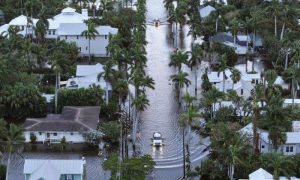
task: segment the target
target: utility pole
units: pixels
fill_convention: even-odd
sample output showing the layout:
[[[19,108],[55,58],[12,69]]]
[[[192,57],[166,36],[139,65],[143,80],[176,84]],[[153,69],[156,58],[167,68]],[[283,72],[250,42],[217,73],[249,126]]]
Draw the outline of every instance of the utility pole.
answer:
[[[185,132],[184,128],[185,130],[184,126],[182,129],[183,143],[182,141],[183,145],[183,179],[185,179],[186,175],[186,171],[185,166],[186,162],[185,161]]]

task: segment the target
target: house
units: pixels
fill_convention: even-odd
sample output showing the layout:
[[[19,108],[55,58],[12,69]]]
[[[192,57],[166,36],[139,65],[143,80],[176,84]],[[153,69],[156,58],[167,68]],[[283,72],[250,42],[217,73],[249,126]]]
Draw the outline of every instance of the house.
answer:
[[[209,5],[202,7],[199,8],[200,17],[203,18],[205,18],[209,16],[212,12],[216,11],[217,10],[213,7]]]
[[[300,106],[300,99],[293,99],[295,100],[291,99],[284,99],[283,107],[284,106],[285,107],[290,106],[294,104],[296,106]]]
[[[259,169],[255,171],[250,174],[249,175],[249,180],[272,180],[274,179],[272,174],[271,174],[262,168],[259,168]],[[279,177],[279,180],[289,180],[287,179],[294,180],[300,180],[299,178],[293,177],[288,178],[286,177]]]
[[[18,34],[25,36],[29,35],[30,36],[34,36],[34,27],[35,27],[38,20],[39,19],[32,18],[22,15],[19,16],[11,20],[8,24],[3,24],[5,25],[0,26],[0,35],[3,36],[7,35],[8,30],[10,26],[15,26],[19,27],[20,32],[19,30]]]
[[[23,173],[25,177],[25,180],[83,180],[85,161],[84,159],[80,160],[63,160],[41,159],[25,159]]]
[[[289,89],[289,84],[284,81],[282,77],[283,76],[277,76],[277,77],[274,83],[276,85],[278,85],[282,87],[282,89]]]
[[[218,83],[224,82],[223,81],[223,72],[211,71],[209,73],[208,71],[207,77],[208,75],[208,79],[210,83],[216,85]],[[225,81],[229,82],[231,81],[230,77],[231,73],[229,69],[225,70]]]
[[[34,135],[36,137],[36,141],[42,143],[57,143],[61,141],[64,136],[66,142],[71,143],[82,143],[86,142],[85,139],[85,134],[90,132],[94,132],[97,130],[97,126],[99,121],[100,107],[98,106],[85,106],[81,107],[65,106],[61,114],[48,114],[46,118],[27,118],[23,125],[25,129],[24,136],[25,134],[25,142],[31,142],[30,136]]]
[[[262,78],[260,73],[249,73],[241,72],[241,79],[245,81],[246,82],[250,83],[255,86],[256,85],[263,82]]]
[[[73,77],[67,80],[66,87],[66,88],[70,89],[87,88],[94,84],[94,85],[98,85],[105,90],[106,90],[106,98],[111,97],[112,91],[112,87],[110,83],[108,82],[102,77],[98,80],[98,76],[99,74],[104,72],[103,65],[102,65],[98,63],[94,65],[77,65],[76,72],[76,77]]]
[[[252,91],[254,88],[252,84],[241,79],[240,81],[236,83],[230,82],[225,82],[225,85],[223,86],[223,83],[224,82],[219,83],[215,85],[217,89],[221,92],[223,91],[223,87],[224,87],[225,87],[225,92],[229,91],[227,90],[232,90],[236,91],[238,96],[242,97],[243,99],[247,99],[252,96]]]
[[[211,42],[217,42],[225,45],[234,49],[236,54],[239,55],[246,55],[249,49],[250,50],[251,50],[251,48],[249,45],[247,50],[247,41],[249,43],[254,41],[255,43],[255,47],[261,47],[262,45],[262,40],[261,36],[257,34],[254,37],[254,34],[244,35],[240,34],[236,36],[236,41],[234,45],[234,36],[229,32],[219,32],[211,38]]]
[[[292,129],[296,131],[290,132],[286,132],[286,142],[282,145],[280,145],[278,150],[281,152],[285,155],[292,155],[299,154],[300,152],[300,133],[299,129],[300,121],[293,121],[292,124],[293,125]],[[268,131],[257,128],[257,132],[259,136],[258,144],[258,148],[261,153],[266,153],[271,152],[273,151],[271,142],[269,139],[269,133]],[[254,124],[250,123],[248,125],[243,128],[239,130],[239,132],[248,136],[253,139],[253,129],[252,131],[253,125]]]
[[[117,34],[118,30],[115,28],[110,27],[112,26],[100,26],[96,27],[96,31],[99,33],[94,36],[96,37],[89,40],[88,37],[82,36],[82,32],[87,30],[87,25],[84,23],[64,23],[60,24],[57,30],[57,37],[59,40],[63,40],[67,42],[74,42],[77,46],[81,55],[84,56],[88,56],[90,52],[92,56],[99,57],[104,57],[108,56],[106,47],[107,48],[109,41],[109,36]]]
[[[60,14],[57,15],[52,18],[48,19],[49,26],[44,38],[48,39],[52,39],[63,40],[67,42],[74,42],[77,46],[79,50],[79,54],[82,56],[88,56],[90,52],[91,56],[100,57],[107,57],[108,55],[106,47],[108,46],[109,36],[117,34],[118,30],[119,29],[113,28],[110,26],[97,26],[96,29],[97,33],[95,37],[90,40],[86,37],[81,35],[83,31],[87,30],[87,26],[85,21],[89,19],[87,9],[82,9],[82,13],[77,13],[75,9],[68,7],[62,10]],[[20,27],[20,34],[24,36],[29,35],[35,36],[34,32],[38,19],[32,18],[27,17],[23,15],[18,16],[9,22],[11,23],[0,26],[0,35],[5,36],[7,33],[8,28],[12,25]]]

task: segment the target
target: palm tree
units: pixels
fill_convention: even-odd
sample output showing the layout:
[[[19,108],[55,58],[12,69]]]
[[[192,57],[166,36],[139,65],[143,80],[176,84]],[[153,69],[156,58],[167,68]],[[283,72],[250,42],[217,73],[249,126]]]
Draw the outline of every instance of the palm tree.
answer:
[[[9,174],[11,157],[12,153],[19,147],[24,143],[24,139],[23,135],[24,129],[20,126],[14,125],[16,124],[11,123],[7,129],[6,128],[4,132],[2,132],[3,136],[1,138],[3,141],[2,145],[3,145],[6,150],[8,154],[7,166],[6,173],[6,180],[10,179],[9,178]],[[1,122],[1,124],[5,124],[6,123]]]
[[[183,97],[183,99],[186,103],[186,107],[189,108],[191,105],[193,108],[193,102],[197,100],[197,98],[193,96],[192,96],[187,92]]]
[[[202,47],[198,44],[196,44],[192,46],[191,56],[188,63],[190,68],[193,69],[194,67],[195,81],[195,97],[197,97],[197,67],[200,63],[201,65],[201,60],[203,57],[204,56],[203,53]]]
[[[188,55],[187,53],[180,50],[177,51],[171,55],[169,66],[175,66],[173,67],[178,68],[178,74],[181,70],[182,66],[182,64],[187,64],[188,62]]]
[[[261,161],[265,168],[271,170],[274,178],[274,180],[279,180],[279,177],[281,173],[288,177],[289,177],[292,175],[293,171],[293,169],[289,167],[294,167],[296,166],[294,162],[293,161],[288,159],[287,156],[285,156],[279,153],[266,153],[268,154],[263,154],[261,158]]]
[[[286,132],[290,129],[291,125],[290,116],[287,111],[286,112],[283,108],[283,99],[279,96],[273,95],[273,96],[268,104],[265,109],[266,113],[265,114],[265,119],[266,127],[268,127],[269,131],[269,139],[270,139],[272,143],[273,149],[277,152],[279,145],[285,143],[286,139]]]
[[[281,11],[281,7],[279,3],[278,4],[278,0],[272,0],[272,1],[271,5],[266,8],[265,10],[267,13],[269,15],[274,17],[274,34],[277,39],[277,19]]]
[[[210,111],[211,117],[213,117],[213,113],[216,108],[215,109],[215,104],[223,97],[223,93],[219,91],[214,87],[208,91],[204,93],[203,92],[203,97],[200,102],[200,106],[207,108],[208,107]]]
[[[191,83],[191,81],[186,77],[188,77],[188,73],[187,72],[179,71],[179,73],[175,75],[172,75],[171,78],[172,82],[175,83],[175,86],[178,91],[179,94],[178,97],[179,104],[181,104],[180,97],[181,99],[181,90],[184,86],[188,87]]]
[[[91,60],[90,47],[90,43],[91,39],[95,39],[97,34],[98,36],[99,34],[99,33],[96,29],[96,25],[95,23],[91,21],[87,21],[87,30],[84,30],[81,34],[81,36],[85,36],[86,39],[88,39],[89,57],[89,64],[91,64]]]
[[[180,8],[177,7],[175,10],[173,4],[170,9],[170,19],[169,19],[170,21],[175,23],[175,40],[174,45],[175,49],[177,48],[178,44],[177,45],[178,33],[178,24],[179,24],[181,28],[181,26],[185,21],[186,20],[184,15],[185,15],[184,11]]]
[[[280,38],[280,40],[282,40],[284,35],[284,31],[285,29],[286,23],[290,22],[296,19],[297,19],[298,15],[299,15],[299,11],[292,7],[288,5],[284,5],[281,11],[282,11],[283,24],[282,27]]]
[[[115,71],[113,68],[113,63],[110,61],[103,67],[104,71],[105,72],[102,72],[97,75],[97,79],[98,81],[103,77],[105,81],[106,85],[106,104],[108,104],[108,82],[112,82],[113,78],[113,73],[114,75]]]
[[[242,29],[242,25],[235,17],[231,22],[230,20],[229,26],[229,30],[232,34],[234,39],[234,49],[236,46],[236,38],[238,31],[240,31]]]
[[[235,84],[240,81],[241,77],[241,73],[238,69],[234,68],[231,70],[232,75],[231,73],[230,77],[233,82],[232,89],[234,88],[234,84]]]
[[[190,140],[191,128],[193,121],[197,118],[202,117],[202,115],[197,113],[197,110],[195,108],[191,107],[190,106],[187,110],[187,111],[180,115],[180,119],[187,128],[187,142],[186,146],[187,152],[187,159],[188,165],[187,167],[189,172],[190,170],[190,162],[191,164],[190,157]],[[185,143],[184,141],[183,143]]]
[[[300,80],[300,71],[299,67],[295,64],[294,65],[288,68],[287,71],[288,76],[287,79],[291,80],[292,89],[291,94],[292,92],[292,96],[293,102],[292,103],[294,106],[294,100],[297,96],[298,84],[299,86]]]
[[[226,77],[225,70],[228,68],[227,63],[227,54],[223,54],[221,58],[219,67],[218,68],[218,76],[221,71],[223,74],[223,94],[225,91],[225,81]]]
[[[243,157],[243,153],[245,153],[246,146],[246,142],[243,141],[243,138],[239,137],[241,136],[235,135],[237,136],[233,136],[230,144],[228,150],[229,151],[227,159],[229,164],[228,173],[228,177],[232,180],[234,179],[235,166],[239,165],[240,164],[244,164],[242,159]]]
[[[288,68],[289,62],[289,56],[291,53],[293,49],[293,42],[292,42],[293,40],[291,38],[287,37],[283,39],[280,42],[282,49],[283,53],[285,54],[285,58],[284,69],[286,70]]]

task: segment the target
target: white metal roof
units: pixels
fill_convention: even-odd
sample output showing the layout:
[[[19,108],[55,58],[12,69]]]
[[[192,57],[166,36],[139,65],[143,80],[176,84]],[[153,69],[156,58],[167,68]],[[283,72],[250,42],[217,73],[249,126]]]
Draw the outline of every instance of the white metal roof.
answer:
[[[217,10],[215,8],[209,5],[206,6],[202,8],[200,8],[199,12],[201,17],[204,18],[208,16],[214,11]]]
[[[83,31],[87,30],[87,25],[84,23],[60,23],[60,24],[57,30],[57,34],[60,35],[81,35]],[[106,35],[113,34],[113,35],[117,33],[119,31],[115,28],[110,27],[112,26],[99,26],[95,28],[99,34],[100,35]]]
[[[259,168],[259,169],[255,171],[250,174],[249,175],[249,180],[273,180],[273,175],[268,172],[265,170],[261,168]]]
[[[285,144],[300,144],[300,132],[286,132],[286,140]],[[269,143],[269,134],[268,132],[264,132],[260,134],[260,138],[267,143]],[[271,144],[271,141],[270,142]]]
[[[98,63],[94,65],[77,65],[76,72],[76,76],[85,76],[93,74],[98,74],[102,72],[104,72],[103,65],[99,63]]]
[[[42,178],[46,180],[50,180],[59,179],[62,174],[83,174],[83,167],[84,161],[82,160],[51,160],[47,159],[43,160],[39,159],[25,159],[23,174],[30,174],[29,180],[36,180]]]
[[[219,73],[216,71],[212,71],[208,73],[207,76],[208,76],[209,82],[213,83],[217,82],[216,83],[224,81],[223,80],[223,72],[219,72]],[[230,78],[231,73],[230,70],[226,69],[228,70],[225,70],[225,74],[227,78],[225,81],[231,81]]]
[[[293,103],[293,99],[285,99],[284,102],[284,104],[292,104]],[[294,104],[300,104],[300,99],[294,99]]]
[[[245,41],[246,43],[247,39],[249,43],[251,40],[250,36],[248,35],[249,36],[245,35],[237,35],[237,39],[240,41]]]
[[[22,15],[19,16],[13,19],[9,22],[9,25],[16,25],[21,26],[25,26],[29,23],[27,23],[28,19],[26,16]],[[30,24],[34,23],[32,24],[35,25],[37,23],[38,19],[32,18],[32,23]]]
[[[250,91],[254,88],[253,85],[250,85],[252,84],[243,80],[240,80],[240,81],[236,83],[230,82],[225,82],[225,91],[230,90],[230,89],[237,90],[243,88],[241,89],[246,89],[246,90]],[[219,91],[223,91],[223,82],[221,82],[217,84],[216,83],[216,87]]]

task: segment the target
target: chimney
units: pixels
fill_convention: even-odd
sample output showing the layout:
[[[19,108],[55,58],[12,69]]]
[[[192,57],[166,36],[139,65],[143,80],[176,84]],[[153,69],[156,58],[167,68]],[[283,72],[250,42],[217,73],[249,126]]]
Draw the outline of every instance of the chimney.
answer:
[[[86,17],[88,17],[88,10],[86,9],[82,9],[81,11],[82,13],[81,14]]]

